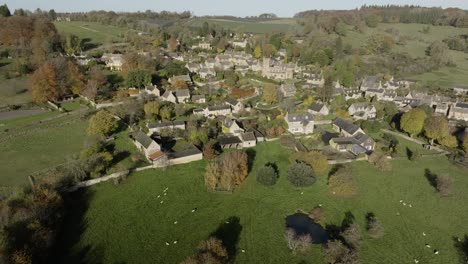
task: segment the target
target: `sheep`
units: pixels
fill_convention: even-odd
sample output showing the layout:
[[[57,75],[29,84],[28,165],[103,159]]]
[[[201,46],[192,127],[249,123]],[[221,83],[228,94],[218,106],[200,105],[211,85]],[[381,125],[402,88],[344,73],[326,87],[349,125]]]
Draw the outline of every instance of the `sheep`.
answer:
[[[438,250],[434,250],[434,254],[437,255],[439,254],[439,251]]]
[[[178,225],[178,221],[174,221],[175,226],[177,223]]]
[[[177,244],[178,242],[176,239],[173,243],[173,244]]]
[[[170,243],[166,241],[165,243],[167,247],[168,245],[169,247]]]
[[[426,244],[424,245],[428,248],[430,248],[432,247],[428,244]]]

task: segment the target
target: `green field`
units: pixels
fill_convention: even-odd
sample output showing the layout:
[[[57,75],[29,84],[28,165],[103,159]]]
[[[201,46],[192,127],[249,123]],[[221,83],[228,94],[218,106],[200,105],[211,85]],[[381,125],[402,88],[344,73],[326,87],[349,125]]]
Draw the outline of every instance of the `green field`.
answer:
[[[57,112],[49,112],[47,113],[2,121],[5,125],[2,128],[8,127],[7,132],[0,130],[0,172],[0,186],[7,186],[24,185],[27,181],[27,176],[39,171],[56,166],[65,162],[78,152],[82,148],[87,122],[82,120],[78,115],[69,115],[48,121],[37,123],[37,121],[57,115]]]
[[[88,39],[88,43],[93,44],[97,46],[104,44],[108,44],[117,42],[121,42],[124,33],[129,29],[117,27],[109,25],[104,25],[100,23],[96,22],[85,22],[73,21],[71,22],[56,22],[54,23],[58,31],[62,34],[73,34],[77,36],[81,39]]]
[[[29,91],[29,81],[27,77],[24,77],[8,79],[7,80],[6,75],[14,71],[11,59],[0,58],[0,107],[10,105],[17,105],[31,102],[31,95]]]
[[[425,25],[417,24],[386,24],[382,23],[376,28],[367,28],[365,32],[361,33],[349,30],[347,36],[343,38],[344,43],[349,43],[355,48],[364,46],[368,38],[375,33],[382,33],[391,28],[396,29],[401,36],[409,37],[405,45],[399,45],[394,49],[399,52],[407,53],[414,58],[426,56],[425,52],[428,46],[433,42],[438,40],[441,41],[449,37],[454,36],[468,34],[468,29],[445,26],[431,26],[430,33],[426,34],[421,32]],[[420,80],[427,84],[434,84],[443,87],[450,88],[457,84],[468,84],[468,76],[466,73],[468,69],[468,54],[456,51],[450,51],[450,55],[456,64],[456,67],[443,67],[438,70],[414,76],[410,76],[411,79]]]
[[[295,19],[279,19],[259,22],[241,21],[222,19],[207,19],[202,18],[198,19],[194,19],[189,22],[191,27],[201,27],[205,21],[211,24],[216,24],[225,28],[237,31],[248,33],[260,34],[264,33],[279,32],[298,33],[302,32],[302,27],[298,25]]]
[[[234,194],[210,193],[204,189],[203,173],[205,165],[203,161],[172,167],[165,170],[150,170],[133,174],[122,184],[105,183],[74,194],[71,198],[74,202],[74,210],[65,217],[65,230],[61,237],[56,263],[177,263],[194,253],[199,242],[205,239],[222,227],[229,235],[229,241],[224,240],[236,253],[234,263],[324,263],[320,247],[315,245],[307,255],[292,255],[288,249],[283,237],[286,216],[294,213],[299,209],[309,210],[322,203],[326,214],[326,224],[340,226],[346,212],[351,212],[363,231],[366,213],[372,212],[382,221],[386,235],[378,240],[372,240],[365,236],[360,254],[363,263],[413,263],[415,257],[422,263],[458,263],[453,237],[467,234],[466,221],[468,214],[466,207],[468,182],[466,171],[453,166],[444,158],[427,158],[412,162],[404,160],[394,161],[393,172],[380,172],[365,162],[352,163],[352,167],[359,186],[359,193],[355,198],[343,199],[335,197],[327,191],[326,177],[320,177],[314,186],[307,188],[294,188],[285,178],[289,152],[275,142],[259,143],[254,149],[256,154],[252,171],[268,162],[276,162],[280,171],[280,180],[274,187],[263,187],[255,181],[255,173],[251,173],[248,178]],[[430,185],[424,175],[425,168],[436,174],[446,173],[455,178],[455,190],[452,196],[441,198]],[[412,204],[412,208],[404,207],[399,200]],[[226,220],[233,217],[240,222],[232,221],[227,225]],[[164,188],[169,188],[167,196],[162,196]],[[435,248],[441,253],[436,256],[431,252]],[[432,249],[425,248],[425,243],[432,244]],[[192,208],[198,208],[197,213],[191,213]],[[165,245],[166,241],[171,242],[170,246]]]

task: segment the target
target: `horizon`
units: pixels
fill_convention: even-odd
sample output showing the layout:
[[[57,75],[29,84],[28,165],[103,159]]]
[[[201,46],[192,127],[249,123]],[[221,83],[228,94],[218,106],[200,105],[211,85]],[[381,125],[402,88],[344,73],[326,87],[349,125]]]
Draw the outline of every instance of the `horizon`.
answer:
[[[234,16],[238,17],[257,16],[263,13],[273,13],[280,17],[291,17],[300,12],[310,10],[352,10],[360,7],[364,5],[412,5],[426,7],[432,7],[468,9],[468,2],[463,0],[449,0],[445,1],[435,0],[418,0],[408,1],[396,0],[392,1],[382,0],[364,1],[360,0],[348,1],[344,3],[334,0],[325,3],[314,0],[310,1],[304,0],[295,0],[294,4],[282,2],[268,3],[264,3],[259,0],[239,0],[235,2],[229,2],[213,5],[213,2],[209,0],[201,0],[195,3],[193,2],[186,3],[186,0],[175,0],[168,3],[163,3],[159,0],[153,1],[139,0],[135,0],[130,4],[125,1],[117,1],[103,0],[98,3],[88,0],[83,0],[79,2],[69,1],[50,0],[46,1],[36,0],[8,0],[2,2],[8,5],[11,11],[21,8],[33,11],[39,8],[43,10],[48,10],[53,9],[57,12],[67,13],[68,12],[82,12],[97,11],[101,10],[119,12],[143,12],[147,10],[158,12],[165,11],[178,12],[189,11],[195,16]],[[292,4],[295,8],[291,8]]]

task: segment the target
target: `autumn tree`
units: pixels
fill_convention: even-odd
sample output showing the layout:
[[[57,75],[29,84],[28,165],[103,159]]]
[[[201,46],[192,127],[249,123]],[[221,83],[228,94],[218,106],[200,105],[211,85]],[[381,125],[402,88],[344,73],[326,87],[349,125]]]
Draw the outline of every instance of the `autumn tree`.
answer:
[[[49,100],[57,100],[64,95],[72,92],[78,94],[81,92],[84,86],[83,81],[83,76],[76,64],[61,57],[50,60],[44,64],[35,71],[31,78],[31,87],[32,97],[35,102],[45,102]]]
[[[436,188],[439,193],[443,196],[447,196],[451,194],[453,190],[454,186],[454,182],[453,178],[447,175],[443,175],[441,176],[437,176],[436,179]]]
[[[331,193],[338,196],[347,197],[352,196],[357,194],[358,188],[357,183],[350,167],[340,167],[328,178],[328,188]]]
[[[277,51],[275,47],[276,46],[274,46],[270,44],[266,44],[264,45],[263,45],[262,49],[263,53],[263,57],[269,58],[270,57],[274,55],[274,53],[275,55]]]
[[[172,37],[169,39],[168,46],[169,51],[173,52],[177,51],[179,45],[177,39],[174,37]]]
[[[89,73],[89,78],[85,87],[85,88],[82,93],[85,96],[93,100],[95,99],[98,93],[98,90],[104,86],[107,82],[107,78],[106,76],[98,66],[94,66],[90,68]]]
[[[234,188],[239,185],[244,181],[248,174],[248,164],[247,162],[248,158],[246,153],[241,151],[237,151],[233,152],[225,153],[212,162],[207,165],[205,175],[205,184],[209,190],[214,190],[233,191]]]
[[[287,228],[284,233],[284,237],[287,243],[288,248],[295,254],[297,250],[302,250],[300,251],[305,252],[310,246],[312,242],[312,238],[309,234],[299,235],[297,234],[295,230],[291,228]]]
[[[458,141],[456,137],[452,135],[447,135],[438,140],[439,143],[447,147],[454,148],[458,146]]]
[[[404,131],[411,135],[411,137],[412,137],[419,134],[423,131],[424,125],[424,123],[426,119],[426,114],[423,109],[418,108],[414,108],[407,112],[401,117],[400,124],[400,128]]]
[[[360,229],[359,225],[354,223],[347,227],[341,234],[341,236],[345,239],[346,243],[354,249],[357,250],[360,248],[362,242],[362,238]]]
[[[292,155],[291,158],[294,161],[301,161],[306,163],[311,166],[313,170],[316,175],[322,175],[329,171],[329,166],[327,158],[327,157],[321,153],[317,151],[312,151],[308,152],[297,152]]]
[[[360,263],[358,256],[356,252],[350,249],[339,240],[331,240],[325,245],[324,249],[325,257],[327,263],[336,264],[356,264]]]
[[[260,59],[261,58],[263,53],[262,49],[260,45],[257,45],[254,50],[254,56],[256,59]]]
[[[151,117],[149,116],[154,116],[159,114],[160,107],[160,103],[157,101],[153,101],[146,103],[144,106],[144,111],[146,115],[146,116]]]
[[[137,70],[143,70],[150,74],[152,73],[155,67],[153,66],[155,66],[151,57],[146,56],[138,54],[134,52],[129,52],[131,53],[128,53],[123,56],[122,71],[123,76],[126,77],[131,72]]]
[[[427,118],[424,124],[424,132],[427,138],[431,139],[431,144],[433,144],[434,140],[437,139],[441,139],[447,135],[448,135],[448,123],[447,119],[443,116],[432,116],[428,118]]]
[[[265,84],[264,88],[263,86],[263,90],[262,99],[267,103],[272,104],[277,102],[278,100],[278,93],[277,86],[273,84]]]
[[[107,136],[113,132],[117,127],[118,125],[116,119],[108,112],[104,110],[103,109],[90,118],[88,129],[88,134],[91,135],[103,136]]]
[[[198,248],[197,254],[189,257],[180,263],[182,264],[219,264],[228,263],[228,253],[221,240],[215,237],[211,237],[206,240],[201,242]]]
[[[371,238],[376,239],[381,238],[384,234],[384,229],[382,223],[376,218],[374,214],[370,213],[366,216],[366,227],[368,234]]]
[[[175,80],[172,84],[172,88],[177,90],[178,89],[188,89],[188,86],[186,81],[182,80]]]
[[[435,41],[429,46],[427,50],[427,54],[431,57],[431,61],[432,61],[437,65],[443,66],[448,64],[452,62],[452,61],[448,52],[449,52],[449,48],[448,48],[447,44],[441,41]]]
[[[160,116],[163,121],[170,121],[174,115],[174,111],[172,107],[168,105],[166,105],[161,108],[160,107],[159,114]]]

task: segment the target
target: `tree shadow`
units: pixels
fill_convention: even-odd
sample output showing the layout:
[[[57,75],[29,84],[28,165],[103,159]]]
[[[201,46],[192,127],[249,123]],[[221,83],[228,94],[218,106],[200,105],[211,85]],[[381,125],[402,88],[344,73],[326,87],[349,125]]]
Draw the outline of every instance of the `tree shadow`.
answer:
[[[346,229],[352,224],[354,223],[355,219],[354,215],[349,211],[348,211],[346,212],[345,213],[345,218],[343,220],[341,225],[341,229],[342,231]]]
[[[228,218],[225,222],[220,225],[210,236],[213,236],[221,240],[226,249],[227,250],[230,262],[234,262],[235,257],[237,253],[237,249],[236,246],[238,242],[242,228],[239,217],[233,216]]]
[[[264,165],[267,167],[272,167],[277,175],[279,175],[279,169],[276,163],[274,162],[269,162]]]
[[[461,263],[467,263],[468,261],[468,235],[464,235],[463,239],[461,239],[458,237],[453,236],[454,245],[459,255],[460,264]]]
[[[248,157],[247,163],[248,167],[248,172],[250,173],[253,167],[254,162],[256,157],[256,151],[253,149],[250,148],[245,151]]]
[[[366,229],[369,229],[370,225],[369,227],[369,224],[373,219],[375,219],[375,214],[372,212],[368,212],[365,217],[366,221]]]
[[[329,178],[341,169],[343,169],[345,166],[341,164],[340,164],[333,166],[330,170],[328,174],[328,178]]]
[[[130,156],[132,154],[129,151],[125,150],[120,150],[122,151],[114,152],[112,163],[110,166],[111,167],[117,164]]]
[[[414,152],[410,149],[407,147],[406,148],[406,153],[408,160],[412,160],[414,155]]]
[[[432,172],[428,169],[426,167],[425,172],[425,174],[424,174],[429,183],[432,187],[437,188],[437,174],[436,174]]]
[[[103,244],[95,246],[88,245],[83,247],[81,245],[77,251],[76,247],[80,244],[82,236],[86,229],[88,224],[85,218],[85,214],[89,207],[89,203],[94,193],[88,189],[82,189],[77,191],[63,195],[65,212],[63,218],[62,224],[58,230],[57,239],[54,247],[52,248],[48,263],[63,263],[76,264],[103,263],[105,248]]]

